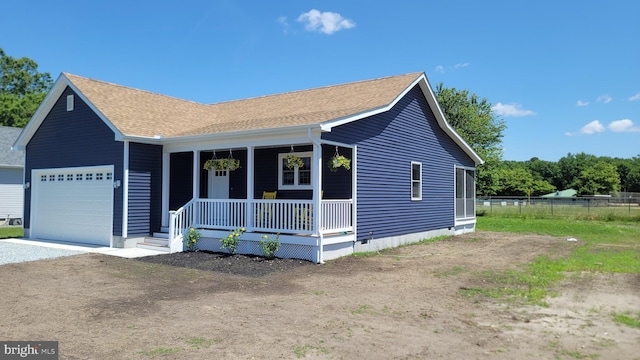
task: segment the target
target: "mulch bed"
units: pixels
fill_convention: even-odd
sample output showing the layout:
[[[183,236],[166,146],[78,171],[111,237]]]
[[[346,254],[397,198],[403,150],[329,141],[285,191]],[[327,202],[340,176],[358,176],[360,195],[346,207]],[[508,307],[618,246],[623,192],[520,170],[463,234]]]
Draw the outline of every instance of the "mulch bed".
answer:
[[[182,252],[137,258],[138,261],[207,271],[224,273],[252,277],[261,277],[276,272],[283,272],[291,269],[315,264],[306,260],[294,259],[282,259],[278,258],[270,259],[252,255],[242,255],[238,254],[232,255],[225,253],[206,251],[195,251],[193,252]]]

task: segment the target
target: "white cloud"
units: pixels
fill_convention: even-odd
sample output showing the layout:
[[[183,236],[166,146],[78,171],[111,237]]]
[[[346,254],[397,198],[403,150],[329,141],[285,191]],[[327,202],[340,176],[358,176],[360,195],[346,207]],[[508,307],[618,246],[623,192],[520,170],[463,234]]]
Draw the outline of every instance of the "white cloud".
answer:
[[[447,66],[446,68],[442,65],[437,65],[435,69],[435,71],[441,73],[445,73],[445,70],[456,70],[461,69],[463,68],[468,67],[472,64],[467,62],[468,63],[458,63],[452,66]]]
[[[603,96],[599,96],[597,99],[598,102],[601,102],[606,104],[611,102],[614,99],[608,95],[601,95]]]
[[[286,33],[284,34],[288,33],[289,28],[290,26],[288,22],[288,20],[286,16],[282,16],[277,19],[277,22],[283,27],[283,31]]]
[[[512,117],[520,117],[533,115],[537,114],[534,111],[522,109],[521,104],[507,104],[497,103],[492,107],[492,111],[501,116]]]
[[[351,20],[343,18],[340,14],[331,12],[321,12],[315,9],[313,9],[308,12],[302,13],[296,20],[305,24],[305,29],[309,31],[318,31],[325,34],[332,34],[340,30],[353,28],[357,25]]]
[[[640,126],[634,126],[634,124],[632,120],[628,119],[623,119],[619,120],[613,121],[608,125],[609,130],[613,131],[614,132],[640,132]]]
[[[629,98],[629,101],[639,101],[640,99],[640,93],[638,93]]]
[[[576,104],[576,106],[581,107],[585,107],[589,105],[589,102],[587,101],[578,100]]]
[[[581,128],[580,133],[584,134],[588,134],[588,135],[605,131],[605,129],[601,122],[598,120],[594,120]]]

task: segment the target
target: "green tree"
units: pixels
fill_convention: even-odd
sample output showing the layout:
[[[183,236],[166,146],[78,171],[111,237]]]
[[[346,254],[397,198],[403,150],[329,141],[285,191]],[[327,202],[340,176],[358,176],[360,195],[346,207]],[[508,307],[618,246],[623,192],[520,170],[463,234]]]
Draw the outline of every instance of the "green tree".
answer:
[[[497,190],[495,183],[497,167],[502,158],[502,144],[503,132],[506,128],[504,121],[495,116],[487,99],[481,98],[467,90],[458,90],[454,88],[445,88],[442,82],[435,87],[435,95],[447,121],[486,163],[478,167],[476,173],[476,190],[479,195],[495,195]]]
[[[51,87],[53,83],[53,81],[49,73],[41,73],[37,71],[38,64],[33,60],[25,57],[20,58],[16,58],[9,56],[0,47],[0,125],[19,127],[24,127],[33,115]]]
[[[587,195],[608,194],[612,192],[620,190],[620,178],[615,165],[604,161],[599,161],[581,171],[580,174],[574,183],[574,185],[579,195]]]
[[[566,156],[560,159],[558,163],[561,177],[556,185],[559,190],[564,190],[573,186],[583,170],[593,165],[597,162],[597,157],[583,152],[574,155],[570,153]]]

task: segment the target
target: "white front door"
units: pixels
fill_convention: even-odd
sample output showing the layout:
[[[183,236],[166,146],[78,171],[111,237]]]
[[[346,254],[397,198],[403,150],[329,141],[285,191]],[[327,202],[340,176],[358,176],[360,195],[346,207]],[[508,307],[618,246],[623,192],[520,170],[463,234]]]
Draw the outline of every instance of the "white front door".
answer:
[[[213,199],[229,199],[229,170],[217,170],[211,169],[208,174],[208,198]],[[224,203],[209,207],[209,222],[215,226],[228,226],[229,220],[229,204]]]
[[[213,199],[229,199],[229,170],[213,170],[213,169],[209,171],[208,178],[208,198]]]

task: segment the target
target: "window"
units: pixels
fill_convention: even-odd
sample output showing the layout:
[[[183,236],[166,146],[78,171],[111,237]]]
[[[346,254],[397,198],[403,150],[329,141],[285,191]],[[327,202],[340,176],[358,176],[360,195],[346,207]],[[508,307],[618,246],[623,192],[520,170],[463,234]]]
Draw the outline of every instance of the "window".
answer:
[[[278,189],[312,189],[311,161],[313,153],[311,152],[300,152],[298,153],[282,153],[278,155],[278,162],[279,166],[278,177]],[[297,156],[302,160],[303,166],[290,169],[287,166],[286,156],[292,154]]]
[[[455,207],[456,219],[472,218],[475,217],[475,173],[474,169],[471,169],[456,167],[455,172],[455,190],[456,198]]]
[[[74,95],[68,95],[67,98],[67,111],[73,111],[74,109]]]
[[[422,164],[417,162],[411,162],[411,200],[422,200]]]

